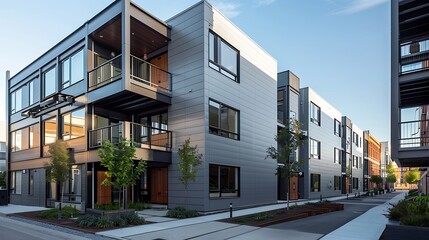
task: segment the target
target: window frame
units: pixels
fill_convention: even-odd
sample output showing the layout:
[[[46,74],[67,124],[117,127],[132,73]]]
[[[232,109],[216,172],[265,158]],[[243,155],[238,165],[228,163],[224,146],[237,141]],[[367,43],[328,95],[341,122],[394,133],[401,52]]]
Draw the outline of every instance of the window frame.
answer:
[[[22,193],[22,170],[16,170],[18,171],[13,171],[11,177],[11,193],[17,195],[21,195]],[[16,186],[18,186],[17,182],[18,176],[16,175],[20,175],[19,188]],[[16,191],[19,189],[19,192]]]
[[[65,89],[71,86],[84,80],[85,78],[85,59],[84,48],[80,48],[72,53],[68,56],[63,59],[60,64],[61,74],[60,73],[61,79],[61,89]],[[82,70],[83,70],[82,74],[82,78],[78,80],[75,82],[72,81],[72,65],[72,58],[77,55],[81,53],[79,52],[82,52]],[[68,64],[68,81],[64,82],[64,63],[66,62],[69,61]]]
[[[341,149],[334,147],[334,163],[337,163],[341,165],[342,160],[342,156]],[[338,159],[337,157],[338,155]]]
[[[61,115],[61,124],[62,134],[61,138],[65,141],[71,140],[83,137],[85,137],[86,118],[85,107],[76,109],[73,110],[68,112]],[[79,135],[75,137],[71,137],[75,135],[71,134],[73,133],[73,113],[83,110],[83,114],[84,116],[83,120],[84,120],[83,126],[84,132],[83,130],[83,135]],[[70,122],[69,130],[68,134],[65,134],[65,117],[68,115],[70,118],[69,122]],[[65,138],[65,136],[68,136],[68,138]]]
[[[57,68],[55,64],[54,66],[53,66],[42,72],[42,99],[45,99],[50,97],[54,95],[58,92],[58,87],[57,72],[56,74]],[[54,71],[54,90],[53,92],[46,95],[46,74],[51,71]]]
[[[240,197],[240,167],[236,166],[225,165],[217,164],[209,164],[209,199],[219,199],[232,198],[236,198]],[[235,175],[235,188],[233,189],[228,189],[234,191],[233,193],[237,195],[234,196],[222,196],[222,193],[227,194],[225,193],[230,193],[232,192],[223,192],[222,185],[222,176],[221,169],[224,168],[233,169]],[[210,181],[211,179],[210,170],[212,167],[217,169],[217,190],[212,190],[211,188]],[[217,194],[218,192],[218,197],[213,194]]]
[[[208,66],[213,69],[219,72],[225,76],[238,83],[240,83],[240,51],[233,46],[224,39],[217,34],[212,30],[210,28],[208,36],[208,54],[209,52],[208,61]],[[223,43],[232,50],[236,52],[236,74],[222,65],[222,54],[221,56],[222,43]],[[212,34],[213,36],[213,61],[211,58],[211,40],[210,40]]]
[[[209,107],[208,111],[209,117],[208,122],[209,120],[209,133],[215,135],[220,136],[234,140],[240,141],[240,112],[239,110],[211,98],[209,98],[208,107]],[[221,111],[222,107],[225,107],[234,111],[237,113],[237,131],[236,133],[222,128],[221,123]],[[210,123],[210,112],[211,102],[218,104],[219,106],[217,114],[217,122],[218,126],[212,126]],[[230,137],[230,135],[234,136],[236,137]]]
[[[318,105],[311,101],[310,104],[310,121],[319,126],[321,126],[321,109]],[[314,110],[316,110],[316,115],[318,116],[314,116]]]
[[[341,137],[341,122],[339,120],[335,119],[334,120],[334,135],[339,136],[337,137]],[[337,128],[338,125],[338,130]]]
[[[43,120],[43,124],[42,128],[43,132],[42,143],[43,146],[47,146],[54,143],[58,138],[58,117],[56,116],[54,117],[53,117]],[[46,124],[49,120],[53,120],[51,119],[55,119],[55,125],[56,123],[55,130],[55,140],[54,142],[46,143]]]
[[[341,176],[334,176],[334,191],[340,191],[341,189]],[[336,183],[338,182],[338,184]],[[337,180],[338,178],[338,181]]]
[[[321,142],[315,139],[311,138],[310,139],[310,149],[309,154],[310,152],[310,158],[315,159],[319,159],[320,161],[321,157]],[[317,154],[314,154],[313,151],[313,144],[314,142],[317,143]]]
[[[311,173],[310,176],[310,184],[311,184],[310,188],[310,192],[321,192],[321,174],[313,173]],[[316,188],[313,183],[314,177],[315,176],[317,176],[318,179],[317,184],[318,182],[318,187]]]

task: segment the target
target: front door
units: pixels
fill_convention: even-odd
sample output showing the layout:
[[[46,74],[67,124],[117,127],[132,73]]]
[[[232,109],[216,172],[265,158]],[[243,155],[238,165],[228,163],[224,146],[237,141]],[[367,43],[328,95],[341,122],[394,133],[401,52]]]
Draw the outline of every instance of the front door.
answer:
[[[299,198],[298,193],[298,176],[291,176],[290,179],[290,187],[289,185],[290,193],[290,200],[297,200]]]
[[[152,168],[151,171],[151,202],[154,203],[163,204],[167,204],[168,200],[168,169],[166,168]]]
[[[105,178],[107,178],[105,174],[106,171],[97,171],[97,193],[96,204],[102,205],[111,203],[112,195],[112,190],[110,186],[106,186],[101,184]]]

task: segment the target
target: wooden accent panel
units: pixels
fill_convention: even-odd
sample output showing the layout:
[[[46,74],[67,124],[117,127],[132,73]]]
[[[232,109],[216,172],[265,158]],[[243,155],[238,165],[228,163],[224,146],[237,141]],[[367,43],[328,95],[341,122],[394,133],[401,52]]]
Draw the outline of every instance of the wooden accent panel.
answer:
[[[106,178],[107,178],[105,174],[106,171],[98,171],[97,174],[97,196],[96,203],[99,204],[109,204],[111,203],[112,195],[112,191],[110,186],[107,186],[101,185],[101,182]]]
[[[152,78],[152,82],[163,88],[168,89],[168,74],[164,71],[169,71],[168,70],[168,58],[167,53],[164,53],[155,58],[149,61],[152,63],[152,64],[158,66],[160,69],[153,67],[151,70]],[[164,72],[160,70],[161,68]]]
[[[299,198],[298,191],[298,176],[291,176],[290,179],[290,187],[289,185],[290,193],[290,200],[297,200]]]
[[[152,168],[151,171],[151,203],[167,204],[168,202],[168,169],[166,168]]]

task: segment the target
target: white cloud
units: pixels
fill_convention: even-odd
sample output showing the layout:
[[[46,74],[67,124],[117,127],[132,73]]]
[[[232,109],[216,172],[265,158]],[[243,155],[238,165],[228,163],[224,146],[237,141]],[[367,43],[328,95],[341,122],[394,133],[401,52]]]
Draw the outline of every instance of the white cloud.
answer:
[[[254,7],[258,7],[265,6],[269,5],[275,2],[277,0],[258,0],[254,6]]]
[[[335,12],[334,13],[334,14],[343,15],[348,15],[367,10],[374,7],[384,3],[388,1],[389,0],[351,0],[349,4]],[[334,1],[329,1],[328,2],[336,4],[335,3]]]
[[[238,4],[228,3],[223,2],[219,1],[214,1],[213,4],[220,12],[226,16],[226,17],[231,18],[238,16],[241,12],[238,10],[239,6]]]

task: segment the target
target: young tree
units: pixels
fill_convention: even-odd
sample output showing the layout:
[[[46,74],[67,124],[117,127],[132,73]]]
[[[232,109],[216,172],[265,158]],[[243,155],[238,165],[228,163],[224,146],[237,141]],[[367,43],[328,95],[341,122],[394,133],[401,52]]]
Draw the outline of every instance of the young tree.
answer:
[[[104,141],[101,147],[97,152],[101,160],[101,165],[107,168],[109,170],[105,173],[106,177],[101,184],[107,186],[111,186],[115,189],[119,190],[119,205],[121,208],[125,208],[125,189],[130,186],[135,184],[136,180],[140,178],[140,174],[146,171],[146,162],[142,160],[138,161],[138,163],[135,167],[135,156],[136,148],[134,143],[122,138],[117,144],[114,144],[109,141]],[[121,192],[123,195],[123,201],[121,205]]]
[[[389,174],[388,176],[387,174],[386,181],[387,183],[392,184],[390,183],[395,183],[397,180],[396,176],[393,174]]]
[[[371,176],[369,181],[376,184],[377,190],[378,192],[378,190],[380,186],[380,185],[383,181],[382,177],[378,175],[375,175]]]
[[[395,169],[393,163],[394,162],[389,162],[388,166],[387,164],[386,173],[389,175],[391,175],[395,173]]]
[[[194,182],[197,175],[197,167],[202,164],[203,154],[200,154],[197,145],[193,146],[190,145],[190,139],[188,138],[185,142],[182,147],[178,149],[179,160],[178,163],[179,170],[181,171],[181,175],[178,179],[184,184],[186,192],[186,204],[187,206],[188,186],[189,182]]]
[[[304,139],[305,137],[303,133],[300,129],[301,123],[297,120],[289,119],[288,123],[284,128],[279,131],[277,136],[275,136],[275,140],[277,143],[277,148],[272,146],[266,149],[267,155],[265,159],[269,158],[277,160],[278,165],[277,174],[287,179],[287,209],[289,209],[289,205],[290,177],[295,175],[298,173],[301,162],[294,159],[294,157],[292,162],[290,157],[294,155],[299,146],[303,145],[305,141]]]
[[[69,180],[71,173],[70,167],[75,161],[72,155],[70,155],[68,150],[68,146],[65,142],[61,140],[57,140],[56,142],[50,145],[48,151],[51,155],[51,160],[49,165],[47,169],[47,182],[55,181],[57,183],[61,184],[61,197],[58,214],[58,218],[61,219],[61,209],[64,197],[65,184]]]
[[[409,171],[404,174],[404,179],[407,183],[411,185],[412,184],[418,183],[417,182],[419,179],[420,181],[420,172],[418,170],[412,169],[414,170]]]

